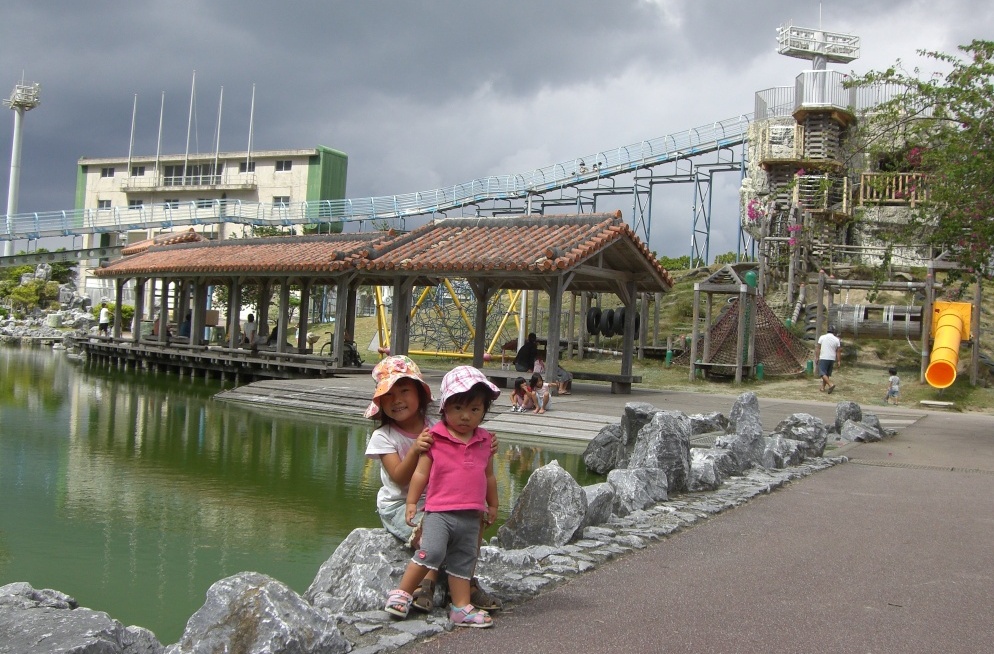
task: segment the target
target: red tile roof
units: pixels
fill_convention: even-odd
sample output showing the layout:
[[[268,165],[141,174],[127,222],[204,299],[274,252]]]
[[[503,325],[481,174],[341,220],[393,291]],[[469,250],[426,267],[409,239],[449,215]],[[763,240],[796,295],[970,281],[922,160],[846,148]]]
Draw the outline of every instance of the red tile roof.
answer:
[[[546,290],[549,278],[569,272],[568,290],[613,291],[619,283],[633,281],[638,291],[668,291],[674,281],[618,213],[482,218],[456,218],[435,220],[407,234],[394,236],[385,232],[204,242],[154,246],[94,272],[99,277],[236,275],[279,277],[291,272],[324,278],[346,271],[359,271],[364,283],[391,284],[399,275],[414,277],[417,284],[436,283],[443,277],[488,280],[501,287]]]
[[[198,242],[206,240],[191,228],[184,232],[167,233],[158,235],[152,239],[148,239],[129,245],[122,249],[121,254],[127,256],[143,252],[154,246],[167,245],[190,242]]]
[[[633,279],[640,291],[665,291],[672,287],[673,279],[620,216],[620,212],[608,213],[546,216],[534,215],[515,217],[459,218],[437,220],[385,244],[374,256],[356,265],[374,275],[390,275],[400,271],[424,275],[491,279],[501,287],[546,289],[543,278],[569,271],[573,273],[569,288],[573,290],[603,290],[613,272],[616,280]]]
[[[227,276],[239,274],[261,276],[280,276],[290,271],[319,276],[323,273],[336,273],[353,269],[356,262],[366,257],[373,246],[379,242],[393,237],[384,231],[371,233],[249,239],[230,239],[222,241],[204,241],[171,245],[157,245],[135,255],[118,260],[93,272],[98,277],[152,276],[172,274],[180,276],[208,275]]]

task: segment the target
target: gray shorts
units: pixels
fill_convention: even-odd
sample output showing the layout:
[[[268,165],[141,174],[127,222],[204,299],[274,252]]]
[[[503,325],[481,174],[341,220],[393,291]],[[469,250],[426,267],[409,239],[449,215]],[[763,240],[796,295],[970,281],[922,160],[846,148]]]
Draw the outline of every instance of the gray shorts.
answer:
[[[421,548],[415,551],[412,562],[436,571],[445,565],[447,574],[468,580],[472,578],[478,554],[478,546],[482,514],[478,510],[464,510],[447,512],[425,512]]]

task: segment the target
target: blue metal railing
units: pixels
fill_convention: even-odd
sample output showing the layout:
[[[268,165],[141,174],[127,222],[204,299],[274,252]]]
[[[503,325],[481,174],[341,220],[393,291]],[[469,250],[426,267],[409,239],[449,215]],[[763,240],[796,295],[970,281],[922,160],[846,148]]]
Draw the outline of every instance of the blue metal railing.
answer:
[[[390,196],[292,203],[287,205],[231,200],[197,201],[126,208],[69,210],[10,215],[0,219],[0,241],[164,228],[225,223],[278,226],[358,222],[428,215],[495,200],[519,199],[700,155],[741,144],[746,140],[751,114],[746,114],[688,130],[558,163],[519,174],[486,177],[444,188]]]

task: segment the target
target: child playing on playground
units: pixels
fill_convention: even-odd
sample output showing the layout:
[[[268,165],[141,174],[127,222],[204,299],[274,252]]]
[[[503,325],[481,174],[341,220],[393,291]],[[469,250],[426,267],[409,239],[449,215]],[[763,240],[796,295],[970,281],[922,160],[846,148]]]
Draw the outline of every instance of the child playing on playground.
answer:
[[[885,404],[892,404],[897,405],[900,391],[900,379],[897,373],[897,367],[892,367],[888,369],[889,377],[887,391],[885,398]]]
[[[512,412],[523,412],[529,409],[534,409],[537,405],[535,394],[533,393],[523,377],[519,377],[515,379],[514,386],[511,397]]]
[[[377,495],[377,511],[385,529],[410,547],[417,547],[421,532],[408,524],[406,514],[408,489],[421,453],[427,451],[433,442],[429,429],[437,422],[427,414],[429,405],[433,401],[430,387],[423,377],[417,364],[407,356],[398,355],[385,358],[374,367],[372,376],[377,385],[372,399],[363,416],[379,421],[379,427],[374,430],[367,445],[366,457],[380,460],[381,487]],[[414,608],[427,612],[433,609],[437,571],[429,574],[414,594]],[[480,588],[474,577],[472,581],[474,602],[489,610],[500,609],[500,603]],[[423,510],[424,500],[422,496],[418,505],[419,512]]]
[[[550,401],[550,397],[548,388],[545,384],[542,375],[538,373],[534,373],[531,377],[528,386],[531,391],[534,395],[534,400],[535,404],[534,413],[539,414],[545,413],[548,408]]]
[[[413,593],[428,573],[446,567],[452,600],[448,615],[455,626],[491,628],[493,622],[488,612],[473,605],[471,601],[471,582],[478,555],[481,520],[488,525],[497,520],[498,498],[491,451],[492,434],[480,427],[491,405],[501,391],[473,366],[458,366],[444,376],[441,386],[442,420],[430,429],[434,441],[419,460],[410,482],[406,510],[407,523],[412,525],[419,508],[418,502],[426,487],[421,545],[407,566],[399,587],[389,592],[385,611],[406,618],[413,601]]]

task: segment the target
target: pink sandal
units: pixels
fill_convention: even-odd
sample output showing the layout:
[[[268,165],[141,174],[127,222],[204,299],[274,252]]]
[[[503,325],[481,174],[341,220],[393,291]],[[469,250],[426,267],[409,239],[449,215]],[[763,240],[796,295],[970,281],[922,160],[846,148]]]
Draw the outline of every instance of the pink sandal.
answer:
[[[387,602],[384,610],[389,613],[402,618],[407,617],[413,600],[413,596],[402,589],[396,589],[389,592]]]
[[[493,622],[488,612],[477,608],[470,604],[462,608],[458,608],[450,604],[450,608],[449,617],[453,624],[458,627],[488,628],[493,626]]]

